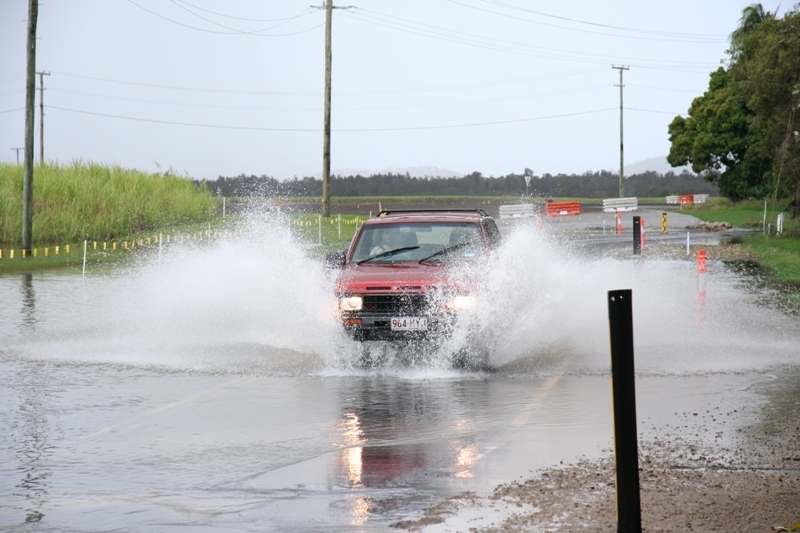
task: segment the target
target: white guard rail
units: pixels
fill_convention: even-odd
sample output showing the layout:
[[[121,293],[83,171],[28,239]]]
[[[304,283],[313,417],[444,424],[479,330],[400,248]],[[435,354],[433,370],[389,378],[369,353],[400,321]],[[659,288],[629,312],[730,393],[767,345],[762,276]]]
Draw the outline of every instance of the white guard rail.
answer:
[[[609,213],[625,211],[634,211],[638,209],[638,198],[634,197],[627,198],[619,198],[603,199],[603,211]]]
[[[536,216],[536,210],[533,204],[519,204],[515,205],[500,205],[500,218],[518,218],[522,217],[526,218]]]
[[[533,204],[518,204],[516,205],[500,205],[499,210],[500,218],[534,217],[536,212]]]

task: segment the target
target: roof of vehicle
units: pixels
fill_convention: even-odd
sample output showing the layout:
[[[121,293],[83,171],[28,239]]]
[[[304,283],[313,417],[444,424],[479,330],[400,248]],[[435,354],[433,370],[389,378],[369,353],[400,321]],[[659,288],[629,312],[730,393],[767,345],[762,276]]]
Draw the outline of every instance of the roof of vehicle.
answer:
[[[443,220],[478,221],[485,218],[491,218],[483,209],[421,209],[419,210],[385,210],[380,212],[377,218],[370,219],[368,222],[410,222],[414,221],[421,222],[430,222]]]

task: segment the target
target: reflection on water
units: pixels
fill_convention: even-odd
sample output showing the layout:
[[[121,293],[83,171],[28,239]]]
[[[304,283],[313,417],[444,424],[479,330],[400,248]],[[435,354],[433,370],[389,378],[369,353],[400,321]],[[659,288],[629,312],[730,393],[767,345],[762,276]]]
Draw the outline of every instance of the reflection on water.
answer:
[[[15,486],[14,498],[19,498],[19,507],[25,514],[25,522],[38,522],[44,518],[49,496],[48,492],[51,473],[49,462],[53,452],[50,436],[52,430],[48,418],[50,398],[47,373],[44,365],[22,367],[15,380],[19,404],[16,418],[12,419],[9,430],[15,437],[17,469],[22,478]]]
[[[22,304],[21,315],[21,321],[23,329],[30,331],[35,329],[36,320],[35,311],[36,311],[35,304],[36,297],[32,281],[33,277],[32,273],[24,273],[22,277],[21,300]]]
[[[376,506],[387,504],[361,494],[369,489],[393,489],[412,486],[433,472],[438,477],[470,478],[474,476],[473,467],[482,453],[473,419],[486,405],[488,385],[482,380],[418,382],[379,376],[367,376],[345,388],[341,419],[336,429],[340,446],[333,474],[340,484],[358,492],[348,499],[351,525],[361,525],[376,512]]]

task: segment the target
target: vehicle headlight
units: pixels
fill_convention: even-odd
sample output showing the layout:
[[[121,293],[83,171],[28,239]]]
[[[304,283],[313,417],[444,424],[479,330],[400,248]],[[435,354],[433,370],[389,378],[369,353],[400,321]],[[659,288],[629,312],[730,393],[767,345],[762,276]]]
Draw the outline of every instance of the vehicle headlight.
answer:
[[[473,309],[478,306],[478,299],[471,295],[459,295],[450,299],[447,303],[448,309],[455,311],[464,311],[468,310]]]
[[[362,309],[363,305],[363,301],[361,297],[355,296],[350,297],[344,297],[339,299],[339,309],[345,311],[358,311]]]

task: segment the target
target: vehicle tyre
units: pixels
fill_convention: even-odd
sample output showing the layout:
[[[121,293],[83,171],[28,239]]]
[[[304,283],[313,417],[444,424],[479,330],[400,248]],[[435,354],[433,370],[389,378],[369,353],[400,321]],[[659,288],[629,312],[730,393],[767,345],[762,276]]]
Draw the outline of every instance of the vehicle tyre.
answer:
[[[489,348],[483,343],[475,342],[468,343],[453,354],[452,363],[452,368],[457,369],[479,371],[487,371],[491,369],[489,362]]]

